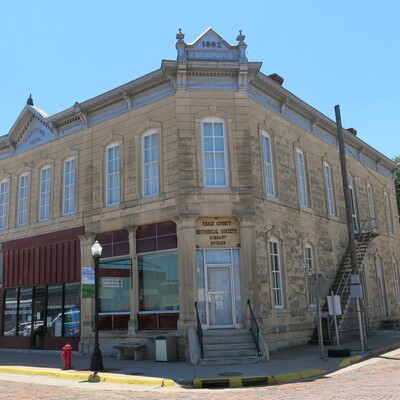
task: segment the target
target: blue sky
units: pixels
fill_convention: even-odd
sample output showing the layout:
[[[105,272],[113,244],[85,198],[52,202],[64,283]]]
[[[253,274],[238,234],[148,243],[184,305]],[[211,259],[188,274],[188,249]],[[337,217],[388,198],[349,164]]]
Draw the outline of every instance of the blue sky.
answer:
[[[400,155],[398,136],[399,124],[397,117],[400,111],[400,30],[399,26],[400,4],[399,0],[384,0],[380,2],[368,0],[239,0],[201,1],[69,0],[3,1],[0,7],[0,136],[7,135],[31,93],[36,106],[51,115],[130,81],[159,68],[163,59],[176,59],[175,35],[180,27],[186,35],[185,42],[192,42],[210,26],[229,43],[235,44],[239,28],[245,34],[249,61],[263,61],[262,72],[268,74],[275,72],[285,78],[284,87],[330,118],[335,120],[334,105],[340,104],[343,127],[355,127],[358,137],[390,158]]]

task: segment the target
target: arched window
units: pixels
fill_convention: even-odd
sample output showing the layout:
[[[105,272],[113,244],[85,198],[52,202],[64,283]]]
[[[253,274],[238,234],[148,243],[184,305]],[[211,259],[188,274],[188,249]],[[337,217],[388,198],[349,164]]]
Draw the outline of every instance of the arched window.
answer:
[[[152,130],[145,133],[142,138],[142,180],[143,196],[146,197],[157,195],[159,194],[159,165],[158,142],[158,133],[156,130]]]
[[[387,226],[387,230],[389,234],[395,233],[393,231],[393,227],[391,210],[391,206],[389,197],[387,192],[385,190],[384,193],[384,203],[386,219]]]
[[[8,207],[9,185],[9,181],[7,180],[2,180],[0,183],[0,229],[7,229],[8,211]]]
[[[51,190],[52,170],[51,166],[47,165],[41,169],[40,174],[40,187],[39,210],[39,221],[44,221],[50,219],[51,201]]]
[[[106,183],[105,187],[106,193],[105,195],[106,199],[106,205],[108,206],[118,204],[120,203],[120,145],[117,143],[113,143],[108,145],[106,149]]]
[[[296,168],[298,187],[299,202],[301,206],[305,207],[309,207],[308,189],[307,180],[305,160],[304,153],[299,149],[295,149],[296,164]]]
[[[18,198],[17,215],[17,225],[20,226],[26,225],[28,222],[28,208],[29,186],[29,173],[23,173],[19,178]]]
[[[64,216],[74,214],[76,211],[76,158],[70,157],[65,160],[64,164],[63,181],[63,205],[62,212]]]
[[[334,216],[335,214],[335,205],[334,196],[333,183],[331,170],[330,165],[326,162],[324,162],[323,165],[324,176],[327,206],[327,211],[329,216]]]
[[[273,164],[272,151],[272,143],[271,138],[266,132],[262,132],[261,139],[262,143],[262,157],[263,167],[264,185],[264,189],[266,194],[272,196],[276,196],[275,189],[274,168]]]
[[[373,189],[369,183],[367,183],[367,194],[369,218],[370,222],[370,227],[372,228],[376,228],[377,226],[376,222],[375,209],[375,205]]]

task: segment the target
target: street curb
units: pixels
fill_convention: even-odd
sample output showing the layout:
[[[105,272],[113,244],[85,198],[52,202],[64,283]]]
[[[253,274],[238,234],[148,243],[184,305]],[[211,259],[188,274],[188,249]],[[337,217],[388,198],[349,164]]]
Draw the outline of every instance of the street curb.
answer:
[[[208,388],[221,388],[226,387],[233,388],[253,386],[263,386],[272,385],[295,381],[302,379],[314,377],[326,374],[328,371],[316,369],[311,369],[302,371],[272,376],[258,376],[236,377],[212,378],[199,378],[193,380],[193,388],[197,389]]]
[[[91,382],[101,382],[121,384],[146,385],[157,387],[169,387],[178,385],[173,380],[165,378],[141,377],[134,376],[128,377],[125,375],[108,374],[87,372],[81,372],[73,370],[69,371],[50,369],[24,367],[0,366],[0,372],[7,373],[21,374],[41,376],[46,376],[55,378],[59,378],[81,380]]]

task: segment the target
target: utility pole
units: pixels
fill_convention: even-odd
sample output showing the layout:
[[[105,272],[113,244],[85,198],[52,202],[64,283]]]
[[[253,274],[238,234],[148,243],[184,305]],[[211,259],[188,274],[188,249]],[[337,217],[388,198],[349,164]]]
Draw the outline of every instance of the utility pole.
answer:
[[[352,201],[350,196],[345,149],[344,138],[339,105],[335,105],[335,109],[336,123],[339,146],[340,160],[344,195],[345,201],[347,224],[349,244],[349,248],[351,265],[351,272],[353,276],[356,275],[359,277],[359,270],[358,266],[354,231],[353,216]],[[361,313],[360,300],[357,296],[355,299],[356,303],[358,320],[358,324],[360,339],[360,350],[363,351],[365,350],[364,342],[365,340],[363,319]],[[361,285],[361,280],[359,280],[359,281]]]

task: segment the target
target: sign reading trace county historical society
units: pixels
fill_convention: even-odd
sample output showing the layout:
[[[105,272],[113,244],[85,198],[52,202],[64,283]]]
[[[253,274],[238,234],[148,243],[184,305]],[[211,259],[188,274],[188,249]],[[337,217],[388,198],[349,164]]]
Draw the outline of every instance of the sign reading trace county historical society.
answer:
[[[234,217],[207,217],[205,218],[199,218],[196,222],[195,226],[196,230],[196,248],[209,248],[211,247],[224,248],[240,247],[239,223]]]

